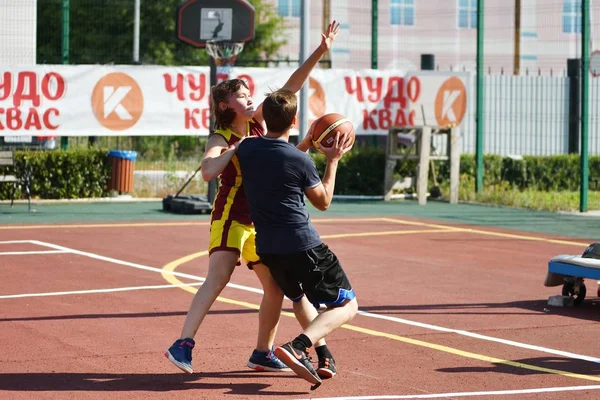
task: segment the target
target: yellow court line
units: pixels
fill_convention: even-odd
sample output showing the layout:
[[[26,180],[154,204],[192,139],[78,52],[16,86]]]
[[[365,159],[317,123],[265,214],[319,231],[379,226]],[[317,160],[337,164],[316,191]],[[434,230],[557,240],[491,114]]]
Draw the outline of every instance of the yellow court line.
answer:
[[[395,223],[397,224],[415,226],[422,226],[434,228],[448,228],[465,229],[463,228],[453,226],[437,224],[422,222],[413,221],[397,219],[385,217],[380,217],[378,221],[385,222]]]
[[[478,229],[464,228],[452,225],[445,225],[405,220],[382,217],[368,217],[366,218],[335,218],[311,219],[316,223],[343,222],[387,222],[404,225],[427,227],[431,228],[440,229],[440,231],[427,231],[423,230],[419,231],[403,231],[407,233],[425,233],[464,232],[492,236],[516,239],[574,246],[583,246],[587,247],[589,243],[578,242],[526,235],[503,233]],[[29,225],[14,225],[0,226],[0,230],[46,229],[68,228],[73,229],[106,228],[160,227],[161,226],[208,226],[211,221],[204,221],[200,222],[153,222],[143,223],[93,224]],[[366,235],[363,233],[352,234],[334,235],[322,236],[326,238],[353,237],[361,237]],[[384,231],[378,235],[397,234],[402,234],[402,231]],[[365,236],[375,236],[379,234],[371,232]]]
[[[319,223],[342,222],[379,222],[383,219],[380,217],[368,217],[360,218],[362,217],[357,217],[355,218],[311,218],[312,223],[313,222]]]
[[[321,239],[332,239],[339,238],[358,237],[378,236],[391,235],[413,234],[422,233],[433,233],[452,232],[454,228],[447,228],[445,229],[434,229],[426,230],[428,229],[416,230],[407,230],[385,231],[380,231],[357,233],[337,234],[325,235],[321,235]]]
[[[179,226],[207,226],[211,223],[208,221],[180,222],[158,222],[122,223],[82,224],[64,224],[58,225],[54,224],[34,225],[14,225],[0,226],[0,230],[42,229],[65,228],[79,229],[86,228],[118,228],[141,227]],[[312,219],[313,222],[320,222],[324,223],[331,222],[374,222],[381,221],[381,218],[331,218],[329,219]]]
[[[487,356],[432,343],[388,333],[360,327],[355,325],[345,324],[341,328],[377,337],[381,337],[401,342],[431,349],[462,357],[474,359],[491,363],[508,365],[514,367],[579,379],[600,382],[600,377],[591,376],[553,369]],[[183,284],[176,276],[172,274],[178,266],[197,258],[207,255],[209,253],[205,251],[189,255],[173,261],[163,267],[161,274],[166,281],[177,286]],[[225,303],[258,310],[260,305],[252,303],[230,299],[219,296],[216,300]],[[188,286],[180,287],[191,293],[195,294],[198,289]],[[282,311],[281,314],[288,317],[295,318],[293,313]]]
[[[580,379],[594,381],[600,381],[600,377],[596,377],[582,374],[573,373],[565,371],[541,367],[533,365],[482,355],[428,342],[409,338],[387,333],[350,325],[344,325],[342,328],[378,337],[384,337],[393,340],[428,348],[456,355],[497,364],[502,364],[525,369]]]
[[[86,228],[118,228],[141,227],[179,226],[208,226],[211,222],[207,220],[205,221],[183,222],[147,222],[113,223],[91,224],[65,224],[21,225],[14,225],[0,226],[0,230],[42,229],[65,228],[79,229]],[[341,218],[319,219],[310,219],[314,222],[319,222],[323,223],[332,222],[374,222],[381,221],[381,218],[372,218]]]
[[[460,227],[425,223],[402,220],[397,220],[390,218],[381,218],[381,221],[391,222],[404,225],[422,226],[436,228],[447,228],[452,229],[453,232],[463,232],[474,233],[484,235],[493,236],[516,239],[532,241],[543,242],[558,244],[577,246],[589,246],[589,243],[576,242],[535,236],[522,235],[505,233]]]
[[[179,266],[198,258],[208,255],[208,251],[201,251],[203,252],[194,253],[173,261],[162,267],[161,276],[168,282],[172,284],[183,284],[176,276],[171,273]],[[234,300],[219,296],[215,300],[225,303],[241,306],[252,309],[259,310],[260,306],[257,304]],[[197,289],[189,286],[183,286],[180,288],[193,294],[197,293]],[[296,318],[293,313],[282,311],[282,314],[288,316]]]
[[[88,228],[113,228],[146,227],[169,226],[209,226],[209,221],[205,222],[160,222],[138,223],[98,224],[70,224],[54,225],[50,224],[46,225],[16,225],[0,226],[0,230],[12,230],[35,229],[44,229],[67,228],[77,229]]]

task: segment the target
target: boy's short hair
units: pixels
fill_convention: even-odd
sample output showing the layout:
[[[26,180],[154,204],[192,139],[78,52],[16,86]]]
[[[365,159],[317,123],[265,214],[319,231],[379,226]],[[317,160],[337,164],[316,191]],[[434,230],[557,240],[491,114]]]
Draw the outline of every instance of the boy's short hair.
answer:
[[[267,128],[270,132],[283,133],[290,129],[293,123],[294,118],[297,113],[297,98],[294,92],[284,89],[279,89],[267,94],[263,104],[263,108],[262,112]]]

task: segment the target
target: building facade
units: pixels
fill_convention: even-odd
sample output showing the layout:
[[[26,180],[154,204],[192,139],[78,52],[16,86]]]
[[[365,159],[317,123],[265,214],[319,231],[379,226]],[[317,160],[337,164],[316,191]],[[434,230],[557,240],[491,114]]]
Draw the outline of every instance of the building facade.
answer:
[[[0,11],[0,65],[32,65],[36,63],[36,0],[5,0],[1,2]]]
[[[332,65],[336,68],[390,68],[415,69],[420,67],[421,54],[433,54],[435,58],[435,67],[440,70],[474,70],[476,63],[477,26],[477,0],[352,0],[312,0],[310,4],[310,42],[312,47],[318,42],[327,14],[325,1],[329,1],[330,18],[341,22],[341,34],[331,54]],[[486,0],[484,12],[484,63],[487,72],[493,74],[514,74],[517,67],[519,75],[547,74],[561,74],[566,71],[567,59],[581,57],[581,0],[520,0],[520,13],[515,12],[517,0]],[[282,50],[281,56],[298,59],[300,44],[300,32],[301,0],[268,0],[286,20],[288,45]],[[600,50],[599,38],[600,24],[600,4],[592,1],[591,18],[591,51]],[[372,29],[372,5],[377,3],[378,17],[377,29]],[[373,37],[377,50],[373,61]]]

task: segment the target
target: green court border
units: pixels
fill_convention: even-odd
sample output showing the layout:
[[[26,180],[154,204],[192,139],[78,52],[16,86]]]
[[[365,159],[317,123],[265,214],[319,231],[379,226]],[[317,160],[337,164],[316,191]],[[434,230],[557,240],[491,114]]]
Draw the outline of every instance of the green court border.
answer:
[[[453,224],[462,224],[500,228],[600,241],[600,216],[557,213],[471,204],[460,204],[454,205],[443,202],[430,202],[422,207],[412,200],[387,202],[379,201],[335,201],[327,212],[323,213],[309,206],[310,215],[314,218],[394,216],[399,217],[410,217]],[[11,224],[47,224],[70,223],[144,221],[205,221],[209,219],[209,215],[185,215],[163,212],[161,201],[104,202],[41,203],[33,205],[34,212],[29,212],[26,204],[16,204],[12,208],[7,204],[0,204],[0,225]]]

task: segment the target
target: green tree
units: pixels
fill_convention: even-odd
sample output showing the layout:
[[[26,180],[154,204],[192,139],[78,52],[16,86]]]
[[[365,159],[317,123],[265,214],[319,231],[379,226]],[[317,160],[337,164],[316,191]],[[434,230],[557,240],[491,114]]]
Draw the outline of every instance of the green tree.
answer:
[[[133,46],[134,0],[70,0],[70,41],[69,64],[131,64],[133,59]],[[208,56],[206,51],[181,42],[175,36],[175,18],[177,6],[183,0],[141,0],[140,21],[140,61],[145,64],[168,65],[208,65]],[[286,42],[284,36],[284,20],[277,13],[273,5],[263,0],[250,0],[256,11],[256,30],[255,39],[246,45],[245,49],[238,58],[239,62],[247,64],[252,60],[276,58],[278,51]],[[38,20],[37,29],[37,63],[54,64],[61,64],[62,10],[62,0],[38,0],[37,5]]]
[[[262,0],[250,0],[250,3],[255,7],[256,21],[255,39],[245,45],[245,47],[238,60],[247,62],[253,60],[272,59],[276,59],[280,48],[288,43],[284,36],[285,28],[285,24],[284,20],[277,12],[274,6]]]
[[[132,63],[133,41],[133,0],[68,0],[70,9],[69,59],[69,64],[128,64]],[[62,6],[63,0],[37,0],[37,62],[44,64],[58,64],[62,63],[61,54],[62,30]]]

